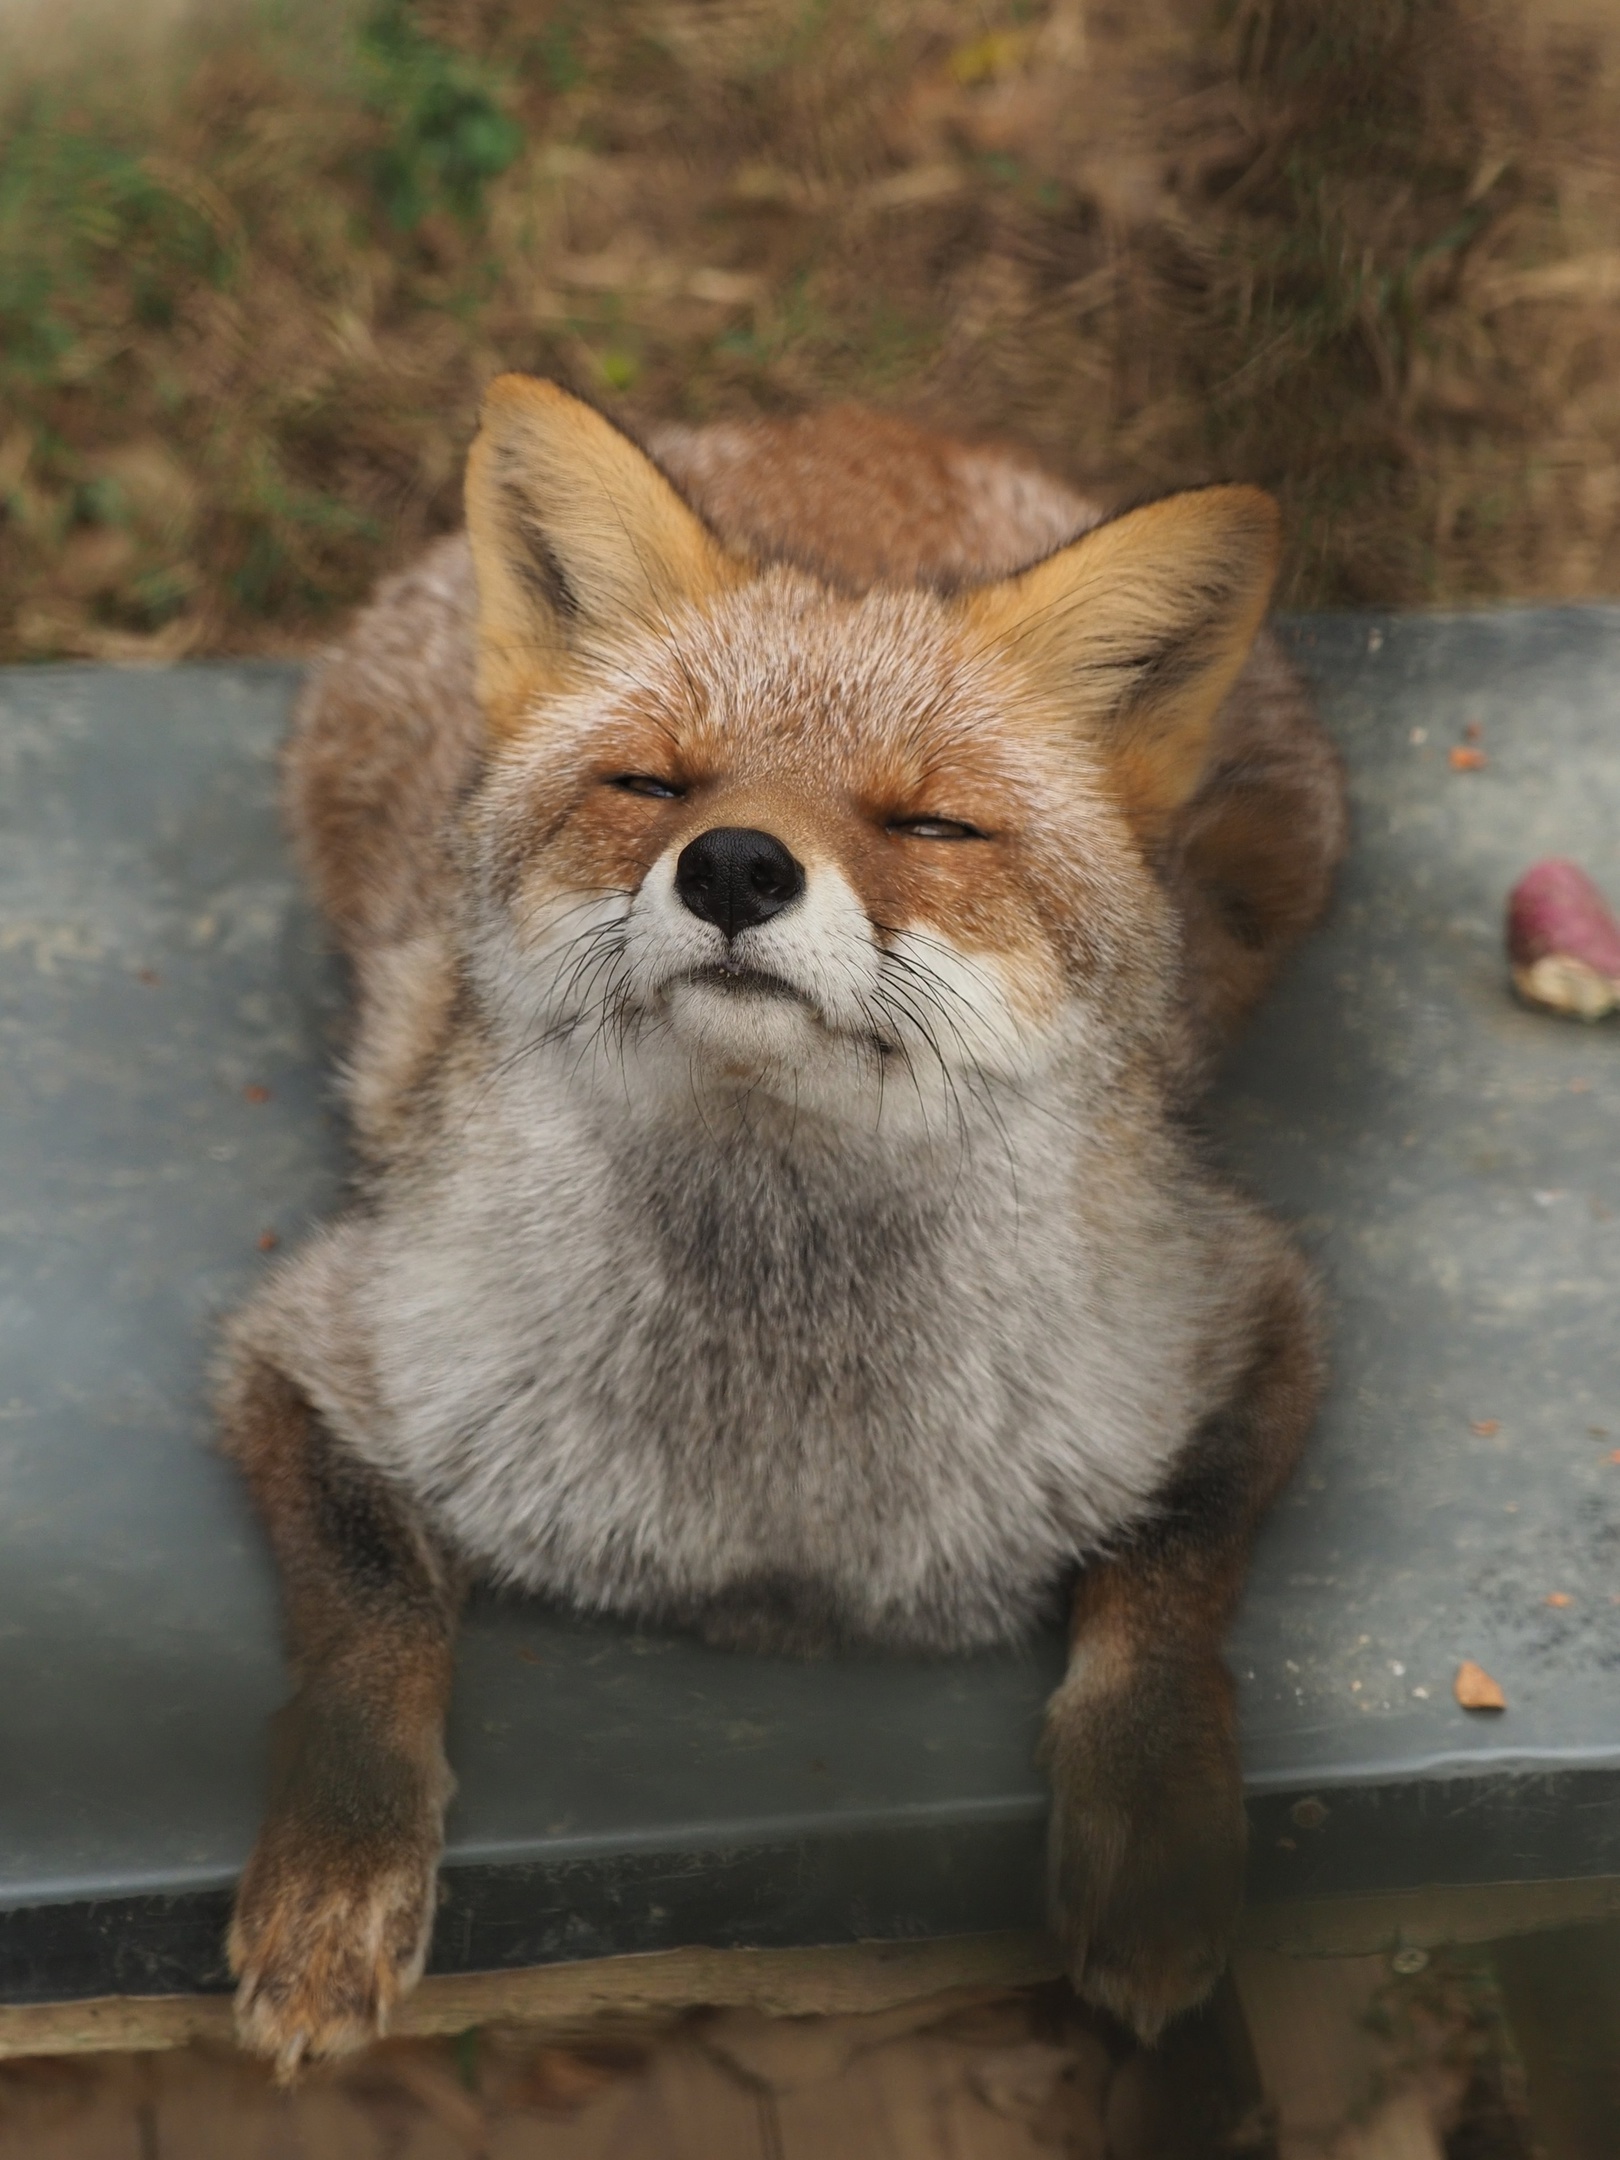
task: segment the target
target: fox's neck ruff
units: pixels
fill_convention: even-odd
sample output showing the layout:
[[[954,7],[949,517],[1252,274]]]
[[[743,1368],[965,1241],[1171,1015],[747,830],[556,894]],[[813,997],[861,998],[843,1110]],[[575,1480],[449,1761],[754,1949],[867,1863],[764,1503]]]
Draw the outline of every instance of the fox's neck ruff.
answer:
[[[895,1219],[906,1211],[934,1234],[963,1236],[1039,1191],[1048,1205],[1065,1205],[1066,1171],[1103,1121],[1118,1122],[1125,1102],[1155,1123],[1156,1098],[1150,1072],[1091,1040],[1082,1015],[1026,1074],[991,1073],[945,1062],[933,1045],[885,1045],[835,1036],[771,987],[746,985],[723,998],[772,1007],[819,1039],[802,1062],[749,1065],[731,1056],[696,1053],[663,1010],[536,1036],[494,1020],[472,1090],[480,1121],[494,1112],[518,1153],[559,1112],[616,1181],[653,1199],[667,1222],[688,1208],[712,1225],[728,1214],[759,1226],[770,1244],[797,1218],[813,1243],[824,1223],[852,1224],[867,1210]],[[552,1143],[544,1130],[535,1142],[543,1153]]]
[[[777,1615],[755,1640],[868,1639],[939,1649],[999,1638],[1029,1623],[1068,1564],[1142,1509],[1185,1422],[1186,1333],[1203,1322],[1154,1278],[1122,1285],[1108,1255],[1144,1195],[1086,1118],[1064,1120],[1060,1102],[1007,1093],[926,1128],[828,1115],[682,1067],[684,1094],[630,1050],[610,1078],[554,1042],[523,1061],[465,1075],[439,1129],[460,1136],[423,1184],[400,1191],[371,1241],[365,1305],[384,1414],[362,1436],[374,1459],[422,1498],[451,1542],[499,1578],[598,1609],[659,1614],[730,1632],[738,1611]]]
[[[610,1153],[609,1183],[625,1213],[637,1213],[692,1339],[703,1339],[718,1374],[729,1365],[745,1387],[771,1373],[856,1368],[868,1358],[906,1359],[917,1315],[934,1311],[968,1200],[961,1169],[927,1146],[890,1150],[839,1146],[840,1135],[811,1120],[750,1119],[738,1114],[707,1128],[693,1121],[654,1126]]]

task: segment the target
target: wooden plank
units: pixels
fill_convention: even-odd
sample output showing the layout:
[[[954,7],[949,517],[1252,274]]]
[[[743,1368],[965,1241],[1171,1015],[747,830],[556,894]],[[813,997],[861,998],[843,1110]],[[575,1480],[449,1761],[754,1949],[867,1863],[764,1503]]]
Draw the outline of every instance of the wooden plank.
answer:
[[[402,2008],[392,2029],[399,2035],[441,2035],[496,2022],[520,2022],[569,2032],[608,2019],[644,2017],[701,2004],[748,2006],[773,2015],[852,2014],[881,2010],[927,1997],[998,1988],[1054,1977],[1059,1968],[1055,1948],[1044,1936],[1014,1933],[938,1939],[930,1942],[850,1944],[787,1950],[686,1949],[497,1973],[429,1976]],[[202,2040],[230,2042],[231,2006],[224,1996],[102,1997],[63,2004],[0,2005],[0,2057],[78,2052],[159,2050]]]
[[[1541,1930],[1620,1917],[1620,1876],[1594,1876],[1546,1881],[1442,1885],[1353,1896],[1280,1901],[1252,1906],[1243,1917],[1241,1940],[1245,1947],[1299,1956],[1349,1957],[1452,1944],[1492,1942]]]
[[[954,1987],[1010,1987],[1058,1975],[1056,1947],[1041,1934],[1009,1933],[900,1944],[875,1943],[773,1951],[694,1948],[497,1973],[430,1976],[401,2011],[395,2031],[426,2036],[504,2020],[573,2027],[606,2017],[658,2014],[698,2003],[749,2006],[774,2014],[844,2014],[881,2009]],[[1243,1918],[1241,1942],[1247,1951],[1340,1959],[1450,1943],[1496,1942],[1533,1931],[1620,1917],[1620,1877],[1598,1877],[1546,1882],[1440,1886],[1363,1896],[1291,1901],[1252,1907]],[[222,1996],[98,1997],[59,2004],[0,2004],[0,2058],[29,2054],[165,2049],[197,2039],[229,2040],[232,2019]]]

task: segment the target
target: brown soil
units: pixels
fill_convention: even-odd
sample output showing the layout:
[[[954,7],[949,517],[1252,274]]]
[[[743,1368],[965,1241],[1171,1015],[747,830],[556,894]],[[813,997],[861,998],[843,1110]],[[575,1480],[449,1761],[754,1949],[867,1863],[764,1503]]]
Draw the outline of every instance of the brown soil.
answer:
[[[291,2092],[275,2089],[264,2066],[221,2047],[197,2045],[163,2054],[31,2058],[0,2064],[0,2148],[9,2160],[424,2160],[846,2160],[1272,2160],[1299,2141],[1261,2091],[1236,1989],[1226,1982],[1206,2010],[1178,2022],[1154,2050],[1140,2050],[1107,2020],[1079,2007],[1062,1983],[917,2004],[863,2016],[769,2019],[752,2010],[698,2011],[654,2025],[598,2025],[585,2034],[491,2025],[451,2041],[399,2040],[309,2074]],[[1376,1991],[1366,2022],[1373,2079],[1350,2113],[1358,2123],[1404,2092],[1418,2097],[1448,2160],[1529,2160],[1524,2102],[1488,1961],[1475,1952],[1436,1957],[1418,1978],[1389,1977]]]
[[[1029,442],[1060,472],[1116,496],[1219,476],[1258,478],[1285,496],[1293,539],[1284,597],[1295,604],[1620,592],[1620,26],[1604,0],[766,0],[259,0],[84,19],[107,0],[17,4],[0,109],[0,657],[142,657],[298,646],[457,511],[460,466],[482,384],[503,365],[553,372],[626,412],[708,415],[857,395]]]
[[[203,2160],[263,2154],[281,2160],[629,2160],[841,2160],[849,2151],[887,2160],[1191,2160],[1262,2121],[1231,2094],[1224,2072],[1184,2046],[1144,2083],[1141,2058],[1101,2032],[1054,1989],[995,1998],[942,2015],[938,2007],[858,2018],[766,2019],[751,2011],[697,2013],[660,2028],[570,2041],[513,2028],[481,2030],[455,2042],[400,2041],[307,2077],[293,2092],[277,2092],[260,2065],[217,2048],[193,2047],[166,2055],[36,2059],[0,2067],[0,2137],[9,2160]]]

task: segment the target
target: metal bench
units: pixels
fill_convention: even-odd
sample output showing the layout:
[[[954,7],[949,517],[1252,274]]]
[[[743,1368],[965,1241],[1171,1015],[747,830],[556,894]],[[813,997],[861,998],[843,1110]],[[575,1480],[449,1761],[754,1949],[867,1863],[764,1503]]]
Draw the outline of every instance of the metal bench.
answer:
[[[1303,1230],[1333,1288],[1335,1384],[1307,1462],[1268,1530],[1230,1653],[1242,1693],[1253,1828],[1253,1941],[1332,1952],[1500,1933],[1620,1908],[1620,1037],[1516,1007],[1499,947],[1504,890],[1537,854],[1572,853],[1612,884],[1620,867],[1620,608],[1423,618],[1313,617],[1285,626],[1352,764],[1358,840],[1335,913],[1239,1050],[1214,1111],[1212,1144]],[[27,2007],[218,1994],[230,1886],[252,1839],[265,1776],[265,1720],[284,1692],[270,1567],[231,1470],[210,1454],[204,1374],[212,1325],[263,1265],[339,1200],[344,1161],[329,1079],[342,995],[276,832],[273,761],[297,671],[269,663],[141,672],[70,667],[0,672],[0,2003],[0,2048]],[[1040,1927],[1044,1786],[1031,1758],[1056,1644],[948,1664],[767,1662],[489,1600],[464,1632],[450,1743],[459,1777],[432,1972],[530,1975],[528,2001],[605,2001],[624,1972],[655,1993],[821,2007],[950,1979],[1051,1971]],[[1451,1696],[1464,1656],[1503,1683],[1506,1712],[1472,1717]],[[429,1979],[422,2014],[469,2023],[476,1992]],[[1446,754],[1472,723],[1488,763],[1457,772]],[[105,2029],[156,2032],[154,2001]]]

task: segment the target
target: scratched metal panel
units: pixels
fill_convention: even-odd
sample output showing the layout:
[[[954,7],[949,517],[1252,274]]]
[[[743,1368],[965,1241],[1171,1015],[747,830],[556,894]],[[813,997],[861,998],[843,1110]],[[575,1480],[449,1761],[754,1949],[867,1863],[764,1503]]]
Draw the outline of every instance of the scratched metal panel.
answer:
[[[1255,1798],[1260,1893],[1620,1870],[1620,1582],[1619,1159],[1620,1027],[1579,1028],[1520,1012],[1505,993],[1497,930],[1503,891],[1536,853],[1571,852],[1620,889],[1620,609],[1506,611],[1472,618],[1314,618],[1291,632],[1353,766],[1358,846],[1335,916],[1240,1052],[1219,1116],[1219,1146],[1304,1229],[1333,1286],[1337,1380],[1308,1464],[1271,1526],[1234,1644]],[[213,1321],[253,1279],[265,1231],[289,1241],[339,1197],[343,1164],[327,1078],[342,992],[293,884],[273,818],[274,752],[296,676],[283,667],[225,665],[152,672],[62,668],[0,674],[0,1996],[217,1984],[224,1893],[250,1839],[264,1773],[263,1722],[282,1690],[269,1570],[231,1474],[208,1454],[204,1372]],[[1042,1789],[1030,1757],[1055,1646],[929,1666],[870,1659],[790,1666],[488,1603],[468,1624],[450,1742],[461,1780],[435,1962],[469,1968],[698,1941],[792,1942],[1025,1925],[1037,1916]],[[1488,1725],[1454,1708],[1449,1676],[1464,1653],[1498,1674],[1512,1707]],[[1491,762],[1459,776],[1444,754],[1473,720]],[[1325,1800],[1304,1832],[1286,1810],[1306,1791]]]

